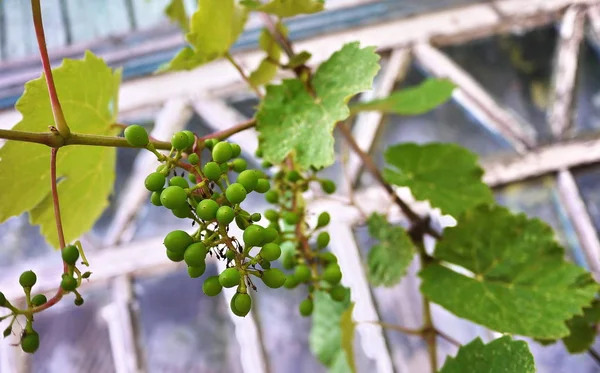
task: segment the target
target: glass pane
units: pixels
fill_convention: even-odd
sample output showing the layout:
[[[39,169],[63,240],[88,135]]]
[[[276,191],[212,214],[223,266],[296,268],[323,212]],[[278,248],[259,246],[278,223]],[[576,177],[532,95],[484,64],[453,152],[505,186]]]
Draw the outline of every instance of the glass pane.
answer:
[[[570,355],[561,342],[548,346],[543,346],[531,340],[527,340],[531,351],[534,354],[536,367],[538,373],[596,373],[600,369],[598,363],[589,354],[585,353]],[[597,338],[597,342],[594,347],[597,351],[600,346],[600,338]]]
[[[110,302],[110,288],[91,288],[82,294],[85,301],[84,305],[80,307],[73,305],[74,296],[70,295],[64,297],[60,304],[37,315],[34,323],[34,327],[40,335],[40,349],[31,356],[30,364],[32,373],[109,373],[115,371],[107,324],[101,315],[102,308]]]
[[[597,75],[600,68],[600,59],[599,61],[600,44],[596,41],[592,42],[588,41],[582,44],[579,59],[579,68],[577,86],[576,107],[575,128],[576,134],[584,134],[592,132],[597,132],[600,128],[600,76]]]
[[[54,251],[46,242],[40,231],[39,227],[30,225],[28,213],[25,213],[19,216],[10,218],[0,226],[0,268],[5,268],[10,267],[20,262],[46,255],[51,255]]]
[[[597,232],[600,232],[600,168],[595,167],[581,169],[574,172],[573,175],[580,191],[581,196],[586,206],[588,212],[596,229]]]
[[[208,297],[203,294],[202,285],[204,278],[217,274],[216,265],[207,263],[207,270],[202,279],[190,279],[185,269],[159,276],[150,276],[138,277],[135,282],[135,289],[139,305],[139,321],[142,347],[145,355],[147,371],[151,373],[230,373],[241,372],[240,351],[226,301],[222,296]]]

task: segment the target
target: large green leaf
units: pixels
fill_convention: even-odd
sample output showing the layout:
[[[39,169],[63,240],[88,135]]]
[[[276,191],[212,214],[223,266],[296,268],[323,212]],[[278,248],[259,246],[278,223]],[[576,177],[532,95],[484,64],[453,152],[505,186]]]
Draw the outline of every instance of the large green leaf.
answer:
[[[466,345],[461,347],[455,357],[448,357],[444,365],[438,373],[535,373],[536,371],[533,355],[532,355],[526,342],[522,341],[514,341],[508,336],[506,336],[495,340],[486,345],[478,338]]]
[[[443,240],[438,243],[434,256],[442,263],[429,265],[419,273],[422,280],[421,290],[428,299],[444,307],[458,316],[480,324],[497,331],[543,339],[558,339],[570,334],[565,322],[574,316],[583,314],[583,308],[591,304],[599,286],[584,269],[564,260],[564,249],[556,242],[551,228],[538,219],[529,219],[523,214],[516,215],[501,206],[480,206],[464,213],[458,220],[458,226],[446,229]],[[467,269],[472,275],[461,274],[442,264],[447,263]]]
[[[492,191],[482,180],[483,171],[478,164],[476,155],[464,148],[454,144],[444,143],[433,143],[422,145],[407,143],[389,147],[385,152],[385,159],[388,165],[394,167],[384,169],[384,176],[387,181],[398,186],[409,187],[414,197],[419,200],[428,200],[433,207],[438,207],[443,213],[457,216],[465,210],[483,203],[490,203],[494,201]]]
[[[64,233],[67,241],[72,241],[91,228],[108,204],[108,197],[113,187],[116,150],[109,147],[70,146],[59,149],[57,160],[57,176],[60,180],[58,188]],[[53,69],[53,75],[65,117],[73,132],[100,135],[117,135],[119,130],[111,126],[116,120],[118,109],[118,92],[121,76],[120,70],[113,72],[104,61],[87,51],[83,60],[65,60],[60,67]],[[50,149],[46,146],[23,142],[9,141],[0,150],[0,182],[3,186],[0,195],[0,222],[29,210],[32,224],[41,225],[41,231],[51,245],[58,247],[58,242],[51,195],[50,172]],[[16,108],[23,116],[22,120],[12,128],[21,131],[46,132],[54,121],[44,76],[26,83],[23,95],[16,104]]]
[[[166,6],[164,11],[166,15],[172,22],[177,23],[180,28],[185,32],[189,32],[189,23],[187,14],[185,8],[184,0],[171,0],[169,4]]]
[[[385,216],[374,213],[368,219],[369,234],[380,242],[373,246],[369,252],[367,260],[368,277],[371,283],[376,286],[393,286],[397,284],[405,274],[415,254],[415,248],[406,230],[402,227],[393,225],[388,222]]]
[[[323,10],[325,4],[324,0],[272,0],[264,4],[256,0],[246,0],[241,3],[254,10],[276,15],[280,17],[290,17],[302,14],[309,14],[319,12]]]
[[[356,324],[352,317],[355,303],[351,303],[349,307],[344,312],[341,316],[340,322],[341,334],[341,346],[342,350],[345,354],[346,359],[349,366],[349,372],[356,372],[355,360],[354,355],[354,339]]]
[[[342,346],[342,341],[341,318],[343,314],[350,306],[350,298],[349,290],[345,301],[341,302],[334,301],[327,293],[320,291],[314,292],[314,307],[312,319],[312,326],[309,337],[310,348],[314,355],[327,367],[332,367],[339,353],[344,353]]]
[[[416,86],[407,88],[394,92],[387,97],[380,99],[365,102],[361,102],[351,106],[352,113],[356,113],[362,111],[379,111],[385,113],[392,113],[402,115],[417,115],[425,113],[435,108],[444,103],[451,98],[455,86],[450,80],[431,78]]]
[[[251,85],[258,86],[269,83],[276,76],[278,69],[278,62],[280,61],[282,50],[267,28],[262,30],[259,40],[259,47],[266,52],[266,57],[261,62],[257,69],[250,74],[249,79]],[[281,22],[277,26],[282,34],[287,36],[287,29]]]
[[[247,9],[237,3],[237,0],[199,0],[199,8],[191,15],[189,31],[186,35],[186,40],[191,45],[184,48],[168,63],[162,66],[159,71],[166,71],[189,70],[224,56],[235,42],[243,30],[248,14]]]
[[[373,47],[360,48],[359,43],[355,42],[346,45],[318,68],[312,80],[315,97],[308,92],[303,82],[297,79],[284,80],[281,85],[267,85],[267,93],[257,113],[258,129],[260,133],[260,147],[263,151],[264,159],[274,163],[282,162],[289,153],[295,153],[297,163],[305,168],[312,166],[319,168],[331,165],[334,161],[334,139],[332,133],[337,122],[346,119],[350,113],[346,101],[354,95],[371,87],[373,79],[379,69],[379,58]]]

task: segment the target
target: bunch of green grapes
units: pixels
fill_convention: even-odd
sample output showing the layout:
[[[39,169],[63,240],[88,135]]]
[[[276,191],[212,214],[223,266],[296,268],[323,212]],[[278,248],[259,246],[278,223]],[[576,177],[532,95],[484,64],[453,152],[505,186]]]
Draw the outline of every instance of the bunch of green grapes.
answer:
[[[125,132],[125,137],[132,146],[145,147],[155,153],[161,165],[145,179],[145,187],[152,192],[150,199],[154,205],[163,207],[180,219],[190,219],[196,230],[191,234],[182,230],[176,230],[167,234],[164,240],[167,258],[175,262],[185,262],[190,278],[198,278],[204,274],[206,266],[206,256],[210,255],[226,262],[226,267],[219,275],[206,278],[203,284],[204,294],[215,297],[224,288],[237,288],[236,294],[232,297],[230,306],[233,313],[239,316],[246,316],[251,309],[252,299],[248,292],[248,288],[256,289],[250,276],[258,277],[270,288],[281,288],[286,280],[285,274],[277,268],[271,268],[271,263],[280,257],[281,249],[277,242],[279,237],[278,230],[272,227],[266,228],[256,224],[261,218],[261,213],[250,213],[240,206],[250,192],[265,193],[271,188],[268,177],[261,171],[247,169],[247,162],[238,156],[242,153],[239,145],[215,139],[199,140],[191,131],[181,131],[172,136],[172,151],[167,155],[158,154],[149,142],[147,133],[142,126],[128,126]],[[229,235],[229,226],[234,222],[243,232],[243,242]],[[206,156],[206,162],[201,161]]]

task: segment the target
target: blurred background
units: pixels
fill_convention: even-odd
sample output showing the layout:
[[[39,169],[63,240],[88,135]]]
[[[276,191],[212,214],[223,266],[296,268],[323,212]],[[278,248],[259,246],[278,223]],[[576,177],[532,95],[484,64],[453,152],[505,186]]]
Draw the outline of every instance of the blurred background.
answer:
[[[373,89],[358,99],[385,96],[395,89],[415,85],[430,76],[448,77],[458,84],[453,100],[426,114],[414,117],[384,116],[374,113],[358,115],[352,128],[358,143],[383,165],[382,152],[387,146],[401,142],[456,142],[481,155],[486,181],[494,187],[499,203],[543,219],[556,230],[557,238],[567,249],[569,259],[600,274],[600,5],[598,0],[327,0],[327,12],[287,20],[296,51],[307,50],[314,54],[310,64],[319,64],[348,40],[379,47],[383,64]],[[305,289],[287,291],[259,288],[251,316],[241,319],[229,314],[228,293],[213,299],[202,295],[201,281],[189,279],[185,267],[169,262],[162,250],[163,235],[174,229],[187,228],[187,224],[151,205],[142,180],[156,165],[151,156],[133,149],[118,149],[116,186],[109,207],[91,231],[81,239],[91,262],[92,280],[82,289],[86,304],[79,308],[66,301],[36,318],[42,341],[40,351],[28,357],[5,341],[0,344],[0,373],[117,373],[134,372],[197,373],[326,372],[307,347],[311,320],[301,318],[296,309]],[[142,124],[158,139],[168,139],[176,130],[189,129],[201,136],[231,126],[253,116],[257,100],[226,61],[218,61],[189,72],[161,75],[151,74],[184,44],[180,31],[162,15],[168,0],[42,0],[48,47],[55,67],[64,58],[80,58],[86,48],[103,57],[113,67],[125,67],[120,96],[120,122]],[[393,288],[369,288],[361,263],[373,242],[345,203],[315,195],[315,209],[328,209],[332,215],[332,250],[340,255],[345,284],[352,287],[358,321],[382,321],[410,327],[420,327],[421,315],[416,263],[399,285]],[[0,2],[0,128],[10,128],[20,119],[13,107],[28,80],[41,76],[29,0],[4,0]],[[0,225],[0,289],[11,297],[21,296],[17,278],[24,269],[36,269],[41,290],[51,293],[59,283],[60,259],[24,214]],[[359,372],[429,372],[426,346],[420,339],[366,324],[359,326],[355,343]],[[338,141],[338,161],[323,173],[339,184],[343,194],[354,188],[358,201],[370,210],[388,211],[386,197],[362,169],[359,161]],[[531,343],[539,373],[600,373],[600,366],[588,354],[568,355],[561,343],[546,347]],[[489,341],[496,335],[434,307],[436,326],[465,344],[477,335]],[[250,72],[263,56],[256,50],[261,21],[252,17],[234,49],[234,57]],[[256,132],[246,131],[231,138],[240,144],[249,163],[255,167]],[[263,211],[267,205],[259,196],[245,202],[250,211]],[[440,362],[457,348],[440,340]],[[206,276],[217,274],[217,262],[208,266]],[[195,1],[187,0],[188,13],[196,7]],[[416,204],[417,210],[427,212],[427,206]]]

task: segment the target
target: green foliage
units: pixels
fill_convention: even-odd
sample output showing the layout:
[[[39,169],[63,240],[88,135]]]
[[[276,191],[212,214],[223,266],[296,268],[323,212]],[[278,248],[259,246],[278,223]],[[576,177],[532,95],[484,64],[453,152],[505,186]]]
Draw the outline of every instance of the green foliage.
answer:
[[[253,10],[276,15],[280,17],[290,17],[302,14],[309,14],[319,12],[323,10],[325,4],[324,0],[272,0],[264,4],[257,0],[243,0],[241,3]]]
[[[378,111],[384,113],[390,113],[402,115],[417,115],[425,113],[437,107],[450,99],[456,86],[450,80],[431,78],[416,86],[407,88],[394,92],[387,97],[370,101],[355,104],[350,107],[352,113],[357,113],[361,111]]]
[[[331,165],[334,160],[333,137],[332,132],[337,122],[346,119],[350,113],[346,102],[351,96],[371,88],[373,79],[379,69],[379,58],[373,47],[360,48],[358,42],[347,44],[318,68],[311,82],[316,97],[311,96],[304,83],[298,79],[287,79],[280,85],[267,85],[267,93],[259,108],[257,115],[257,127],[260,134],[259,140],[264,159],[272,163],[280,163],[289,153],[295,153],[297,164],[304,168],[314,167],[319,168]]]
[[[477,165],[477,156],[466,149],[454,144],[448,144],[434,143],[422,145],[407,143],[389,147],[385,152],[385,161],[394,168],[385,168],[384,173],[385,180],[394,185],[409,187],[413,195],[418,200],[428,200],[433,207],[438,207],[445,214],[449,214],[456,217],[466,210],[482,203],[493,203],[493,195],[490,189],[481,179],[484,171]]]
[[[458,316],[483,325],[499,332],[510,333],[544,339],[556,339],[569,335],[569,330],[564,323],[572,317],[583,313],[583,308],[589,306],[598,290],[598,286],[584,269],[564,260],[564,249],[555,241],[552,229],[538,219],[529,219],[523,214],[514,215],[505,208],[497,206],[480,206],[464,213],[459,219],[456,227],[448,228],[444,233],[444,238],[437,245],[434,256],[442,262],[458,266],[471,272],[472,276],[465,275],[439,263],[432,264],[421,271],[420,276],[422,280],[421,290],[428,299],[444,307]]]
[[[348,364],[350,369],[348,371],[352,372],[356,372],[355,360],[354,355],[354,339],[356,324],[357,323],[353,321],[352,316],[355,304],[351,303],[349,307],[345,310],[340,319],[341,337],[341,347],[345,354],[346,358]]]
[[[380,242],[370,249],[367,260],[367,272],[369,280],[374,286],[393,286],[397,284],[405,274],[416,252],[413,244],[408,234],[404,228],[390,224],[384,215],[373,213],[368,220],[369,234]]]
[[[448,357],[444,365],[439,373],[536,373],[534,359],[525,341],[514,341],[508,335],[490,342],[487,346],[478,338],[466,345],[462,346],[455,357]]]
[[[70,146],[60,149],[57,158],[57,177],[59,181],[58,192],[64,214],[62,221],[66,242],[72,241],[90,229],[106,207],[114,184],[115,172],[116,149],[110,147]],[[87,52],[82,60],[65,59],[60,67],[53,69],[53,75],[64,113],[72,132],[99,135],[116,135],[120,130],[111,126],[116,120],[118,109],[118,92],[121,76],[120,69],[115,72],[91,52]],[[24,142],[10,141],[0,149],[0,180],[3,186],[0,195],[0,223],[11,217],[29,211],[31,223],[41,227],[41,232],[51,246],[59,247],[50,188],[50,150],[42,145]],[[47,132],[49,124],[53,123],[53,116],[44,76],[26,83],[23,95],[16,104],[16,108],[23,116],[22,120],[14,126],[15,131]]]
[[[183,32],[187,33],[189,30],[189,25],[188,16],[185,7],[184,0],[171,0],[169,4],[166,6],[164,11],[166,15],[172,22],[177,23]]]
[[[259,45],[262,50],[266,52],[266,57],[261,62],[257,69],[250,74],[249,81],[253,86],[260,86],[269,83],[276,76],[278,69],[278,63],[280,60],[282,52],[281,48],[271,34],[266,28],[262,30],[259,40]],[[287,35],[287,28],[282,23],[278,23],[277,26],[282,35]]]

